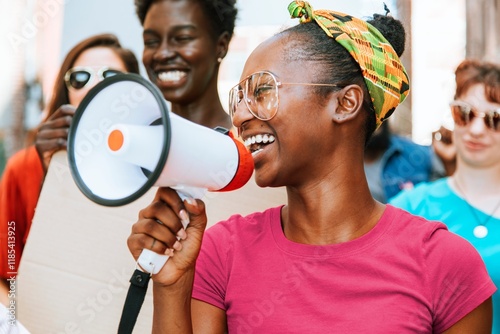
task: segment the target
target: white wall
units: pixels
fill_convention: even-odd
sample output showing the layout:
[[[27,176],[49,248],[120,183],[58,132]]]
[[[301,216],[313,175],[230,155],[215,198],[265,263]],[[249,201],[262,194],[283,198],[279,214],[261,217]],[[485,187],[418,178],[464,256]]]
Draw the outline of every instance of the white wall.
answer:
[[[431,132],[437,130],[442,124],[453,129],[453,123],[448,105],[453,98],[455,86],[454,81],[454,70],[465,56],[466,33],[465,16],[465,0],[420,0],[412,2],[412,35],[413,39],[412,52],[412,58],[413,68],[411,81],[413,139],[417,142],[424,144],[429,144],[431,140]]]

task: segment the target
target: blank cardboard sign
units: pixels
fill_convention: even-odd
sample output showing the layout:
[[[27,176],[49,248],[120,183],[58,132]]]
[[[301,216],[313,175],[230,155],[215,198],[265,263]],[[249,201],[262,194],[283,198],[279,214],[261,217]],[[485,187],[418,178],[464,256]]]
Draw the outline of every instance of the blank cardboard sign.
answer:
[[[43,186],[33,222],[21,262],[17,282],[17,306],[18,318],[30,332],[55,334],[70,333],[112,333],[117,331],[120,318],[130,279],[136,265],[127,247],[126,241],[141,209],[149,205],[157,189],[151,189],[137,201],[121,207],[110,207],[100,206],[87,199],[79,190],[73,180],[68,165],[66,152],[58,152],[53,158]],[[266,189],[259,188],[252,178],[242,189],[226,193],[209,193],[205,196],[209,226],[234,214],[246,214],[285,204],[286,193],[284,188]],[[137,334],[151,332],[153,302],[150,286],[134,330]]]

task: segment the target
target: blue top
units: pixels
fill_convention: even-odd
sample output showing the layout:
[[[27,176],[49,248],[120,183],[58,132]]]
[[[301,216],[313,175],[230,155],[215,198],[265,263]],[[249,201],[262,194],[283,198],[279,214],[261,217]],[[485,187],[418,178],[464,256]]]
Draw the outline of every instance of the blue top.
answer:
[[[407,185],[415,185],[422,182],[428,182],[436,179],[445,176],[444,168],[438,157],[435,155],[431,146],[425,146],[417,144],[407,138],[396,135],[391,135],[390,140],[390,145],[379,160],[371,164],[365,164],[368,183],[373,196],[379,201],[384,203],[397,194]],[[380,194],[380,185],[383,189],[383,194]],[[375,169],[370,172],[371,165]]]
[[[449,178],[445,178],[429,183],[423,183],[411,190],[402,192],[389,201],[391,204],[428,219],[444,222],[450,230],[468,240],[478,251],[482,257],[485,263],[489,274],[497,287],[500,287],[500,219],[493,217],[489,218],[489,213],[485,213],[469,206],[465,200],[457,195],[449,186]],[[493,334],[500,334],[500,293],[497,291],[493,296]],[[488,235],[481,239],[474,236],[473,231],[478,224],[478,219],[481,224],[488,220],[486,224],[488,231]],[[475,215],[472,212],[474,209]]]

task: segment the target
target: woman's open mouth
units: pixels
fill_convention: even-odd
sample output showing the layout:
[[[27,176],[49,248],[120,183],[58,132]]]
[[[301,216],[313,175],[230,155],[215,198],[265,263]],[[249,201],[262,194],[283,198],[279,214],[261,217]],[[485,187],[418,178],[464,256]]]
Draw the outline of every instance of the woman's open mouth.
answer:
[[[174,83],[179,81],[183,78],[186,77],[187,73],[183,71],[175,70],[173,71],[165,71],[157,72],[156,75],[159,81],[163,83]]]
[[[254,156],[261,152],[264,148],[266,146],[274,142],[276,138],[272,135],[268,134],[258,134],[249,137],[244,140],[244,143],[247,148],[252,154],[252,156]]]

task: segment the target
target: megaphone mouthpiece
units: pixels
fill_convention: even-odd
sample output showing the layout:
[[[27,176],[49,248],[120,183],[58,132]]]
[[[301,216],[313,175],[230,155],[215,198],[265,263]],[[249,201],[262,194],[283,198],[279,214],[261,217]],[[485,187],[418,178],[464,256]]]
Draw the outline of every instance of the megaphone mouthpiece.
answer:
[[[231,191],[238,189],[245,185],[253,174],[254,168],[253,159],[247,148],[245,147],[243,143],[234,138],[233,134],[229,131],[229,137],[232,138],[235,144],[238,151],[239,162],[237,170],[232,180],[224,187],[219,190],[220,192]]]

